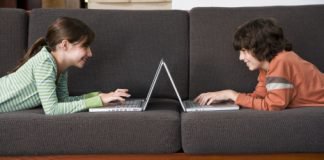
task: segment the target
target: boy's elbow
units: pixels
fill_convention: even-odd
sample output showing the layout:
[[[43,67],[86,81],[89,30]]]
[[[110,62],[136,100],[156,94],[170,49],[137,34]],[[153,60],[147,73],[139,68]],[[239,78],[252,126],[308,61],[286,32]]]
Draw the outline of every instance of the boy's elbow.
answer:
[[[288,105],[289,104],[282,104],[280,105],[272,105],[268,107],[268,110],[271,111],[280,111],[285,109]]]
[[[280,111],[285,109],[287,105],[283,104],[279,105],[272,105],[274,104],[270,105],[264,104],[263,106],[259,108],[259,110],[268,111]]]
[[[279,107],[271,107],[267,110],[270,111],[280,111],[284,109],[285,108]]]
[[[266,110],[271,111],[279,111],[283,110],[288,106],[289,102],[284,100],[279,100],[275,101],[271,101],[273,102],[271,103],[266,104],[264,108],[266,108]]]

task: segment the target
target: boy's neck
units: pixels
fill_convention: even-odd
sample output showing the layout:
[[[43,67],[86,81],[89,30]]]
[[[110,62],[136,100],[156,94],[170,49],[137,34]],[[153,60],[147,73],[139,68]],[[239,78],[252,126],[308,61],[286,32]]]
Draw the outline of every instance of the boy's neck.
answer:
[[[269,69],[269,64],[271,64],[267,61],[263,61],[265,62],[262,62],[261,67],[261,69],[265,70],[267,72]]]

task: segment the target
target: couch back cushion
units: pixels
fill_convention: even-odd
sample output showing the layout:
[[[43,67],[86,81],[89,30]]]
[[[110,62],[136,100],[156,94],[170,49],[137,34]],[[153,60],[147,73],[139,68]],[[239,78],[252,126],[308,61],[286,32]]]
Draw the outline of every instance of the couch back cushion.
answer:
[[[261,17],[274,17],[283,28],[286,37],[293,45],[293,50],[303,58],[313,63],[323,72],[324,70],[324,65],[323,61],[324,57],[324,5],[319,5],[315,6],[304,6],[260,7],[228,8],[195,8],[190,11],[190,60],[189,97],[193,98],[202,92],[219,90],[231,88],[241,92],[252,92],[257,82],[258,71],[253,72],[249,71],[245,64],[239,60],[239,53],[234,50],[232,44],[234,33],[237,27],[247,21]]]
[[[46,35],[47,28],[55,19],[61,16],[65,16],[77,18],[81,20],[94,30],[96,37],[94,42],[91,46],[93,54],[83,69],[71,69],[69,73],[69,89],[71,94],[80,94],[96,90],[105,92],[121,88],[128,88],[133,97],[145,97],[147,93],[158,65],[161,58],[165,59],[173,75],[181,95],[185,98],[188,96],[188,74],[189,40],[188,13],[184,11],[138,11],[104,10],[56,9],[37,9],[31,11],[29,27],[29,37],[28,41],[29,47],[38,37]],[[166,72],[162,72],[153,93],[153,97],[165,97],[176,98],[171,85],[166,76]]]
[[[0,75],[1,77],[7,74],[7,72],[12,70],[17,64],[19,59],[24,55],[27,44],[27,16],[25,11],[21,9],[0,8],[0,47]]]

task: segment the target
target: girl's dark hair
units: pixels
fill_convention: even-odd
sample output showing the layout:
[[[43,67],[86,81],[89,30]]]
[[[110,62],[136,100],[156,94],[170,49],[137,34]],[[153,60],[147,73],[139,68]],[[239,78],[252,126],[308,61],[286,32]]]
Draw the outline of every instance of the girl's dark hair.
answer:
[[[284,50],[288,51],[292,51],[292,44],[287,41],[284,36],[283,31],[281,27],[277,25],[276,20],[272,18],[260,18],[248,22],[238,27],[237,31],[235,33],[234,37],[233,46],[236,51],[242,50],[243,48],[252,51],[255,57],[260,61],[266,60],[270,62],[278,53]]]
[[[74,18],[66,17],[61,17],[57,19],[48,27],[47,33],[45,37],[42,37],[35,41],[33,45],[29,48],[27,52],[21,60],[20,60],[18,65],[14,68],[12,72],[14,72],[17,70],[31,58],[41,50],[43,46],[46,46],[47,50],[51,51],[55,51],[56,49],[57,44],[61,43],[63,39],[64,40],[68,40],[71,43],[78,43],[83,42],[82,46],[84,47],[88,47],[93,41],[95,37],[94,33],[86,24],[79,20]]]

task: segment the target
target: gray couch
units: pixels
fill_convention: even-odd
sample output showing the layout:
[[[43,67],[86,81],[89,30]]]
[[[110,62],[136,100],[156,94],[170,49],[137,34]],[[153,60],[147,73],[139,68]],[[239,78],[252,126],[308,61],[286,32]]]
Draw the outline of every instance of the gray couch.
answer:
[[[189,97],[193,98],[201,92],[232,88],[238,91],[245,92],[252,92],[256,83],[258,72],[250,72],[247,68],[245,64],[239,61],[238,53],[233,50],[232,43],[231,44],[236,27],[248,20],[258,17],[275,17],[279,22],[283,29],[288,40],[292,42],[294,49],[300,56],[313,63],[324,73],[324,5],[319,6],[268,7],[254,8],[196,8],[190,11],[190,40]],[[237,112],[223,112],[185,113],[181,114],[181,126],[182,146],[185,152],[192,153],[267,153],[290,152],[324,152],[324,107],[320,108],[312,108],[290,109],[278,112],[259,111],[244,109]]]
[[[287,38],[294,44],[296,52],[306,59],[314,63],[323,71],[324,45],[324,6],[266,7],[256,8],[196,8],[190,11],[142,11],[41,9],[33,10],[28,14],[20,9],[0,9],[0,61],[0,76],[5,75],[7,71],[14,67],[17,61],[34,40],[45,34],[47,26],[58,16],[67,16],[79,18],[91,27],[96,32],[96,39],[92,46],[93,56],[83,70],[71,69],[69,77],[69,89],[72,96],[93,91],[109,91],[119,88],[128,88],[134,98],[145,97],[160,59],[165,59],[181,95],[183,99],[193,98],[202,92],[231,88],[244,92],[252,91],[256,82],[257,73],[249,71],[238,59],[238,54],[233,49],[231,43],[235,27],[249,19],[264,16],[277,18],[286,31]],[[46,116],[40,107],[29,110],[7,113],[0,113],[0,155],[33,155],[56,154],[153,153],[169,153],[182,152],[195,154],[242,153],[324,152],[324,108],[315,108],[289,109],[278,112],[269,112],[244,109],[234,111],[184,113],[181,109],[166,74],[163,72],[153,93],[153,98],[145,112],[126,112],[96,113],[82,112],[73,114],[56,116]]]

